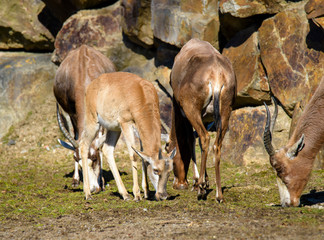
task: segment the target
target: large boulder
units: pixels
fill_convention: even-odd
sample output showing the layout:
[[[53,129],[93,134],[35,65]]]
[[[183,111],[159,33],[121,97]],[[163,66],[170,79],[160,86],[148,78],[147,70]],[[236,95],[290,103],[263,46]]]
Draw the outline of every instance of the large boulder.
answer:
[[[65,23],[57,35],[55,42],[55,49],[52,60],[54,63],[59,64],[65,58],[69,51],[75,49],[83,44],[86,44],[95,48],[108,55],[119,45],[122,43],[122,35],[120,22],[121,16],[121,9],[118,2],[115,4],[108,7],[96,10],[82,10],[71,16]]]
[[[255,26],[259,27],[263,20],[269,17],[270,14],[275,14],[286,10],[290,10],[302,4],[305,4],[305,0],[297,0],[293,1],[287,0],[251,0],[247,1],[243,0],[221,0],[219,6],[221,27],[220,31],[227,41],[234,37],[238,32],[251,26]]]
[[[77,14],[73,15],[66,21],[56,37],[55,44],[55,50],[52,57],[52,61],[57,64],[61,63],[68,53],[70,51],[84,44],[86,44],[98,50],[108,57],[115,65],[119,71],[127,67],[132,66],[141,66],[146,64],[148,59],[153,59],[153,54],[151,51],[143,49],[142,47],[135,44],[122,34],[121,19],[122,9],[119,2],[114,3],[116,4],[101,9],[91,10],[80,10]]]
[[[324,73],[324,52],[316,50],[307,44],[307,38],[310,33],[309,24],[303,6],[290,11],[286,11],[279,13],[273,17],[265,20],[259,30],[259,39],[261,58],[269,80],[269,84],[272,92],[280,101],[283,105],[286,111],[291,115],[297,102],[309,97],[311,93],[318,85]]]
[[[305,6],[305,10],[308,21],[309,19],[310,28],[310,32],[307,37],[307,44],[311,47],[319,51],[320,51],[324,52],[324,6],[323,1],[319,0],[309,0]]]
[[[168,0],[153,0],[151,4],[152,18],[153,36],[166,43],[179,47],[181,47],[192,38],[198,38],[210,42],[214,47],[218,48],[219,44],[218,40],[219,24],[217,2],[216,0],[204,1],[198,1],[190,0],[182,1],[178,0],[174,1]]]
[[[134,42],[144,47],[152,47],[154,42],[153,31],[151,25],[151,0],[122,0],[121,5],[123,9],[124,14],[122,20],[123,32]]]
[[[319,18],[321,23],[322,23],[324,15],[324,5],[322,0],[310,0],[306,3],[305,8],[305,10],[307,14],[307,18],[310,19],[314,19]],[[323,25],[322,26],[323,28]]]
[[[266,14],[274,14],[282,11],[288,9],[293,8],[296,3],[295,2],[306,1],[304,0],[298,0],[293,2],[288,0],[251,0],[247,1],[243,0],[220,0],[220,12],[223,14],[228,13],[235,17],[244,18],[250,17],[255,15]]]
[[[46,98],[50,95],[52,95],[53,81],[57,67],[50,61],[51,57],[51,54],[38,54],[18,52],[19,53],[4,52],[0,52],[0,77],[0,138],[4,136],[12,124],[16,123],[21,120],[23,120],[31,109],[37,108],[38,105],[43,104]]]
[[[270,89],[268,84],[268,80],[261,61],[259,46],[259,41],[257,29],[255,27],[251,27],[240,32],[228,43],[228,47],[224,48],[222,54],[228,57],[232,63],[235,73],[237,81],[237,97],[235,103],[235,107],[241,107],[249,105],[260,105],[264,101],[270,101]]]
[[[269,164],[269,157],[263,145],[263,135],[266,118],[264,105],[259,107],[248,107],[239,109],[232,112],[229,123],[229,129],[223,141],[222,154],[222,159],[240,165],[248,165],[252,163],[265,164]],[[278,116],[273,135],[273,145],[278,148],[284,145],[288,140],[290,122],[291,120],[281,107],[279,107]],[[272,110],[272,106],[270,106],[271,112]]]
[[[44,2],[37,0],[4,0],[0,2],[0,50],[17,49],[22,49],[30,51],[34,51],[45,50],[49,51],[53,50],[54,37],[46,27],[39,21],[39,17],[45,6]]]

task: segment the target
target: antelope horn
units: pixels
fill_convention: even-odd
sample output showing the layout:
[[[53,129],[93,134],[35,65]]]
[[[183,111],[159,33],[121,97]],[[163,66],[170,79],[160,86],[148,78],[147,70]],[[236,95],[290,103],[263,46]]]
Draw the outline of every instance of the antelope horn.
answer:
[[[274,104],[275,109],[274,110],[273,117],[271,121],[270,129],[271,135],[273,132],[276,120],[278,113],[278,106],[276,101],[274,97],[271,97],[272,100]]]
[[[270,123],[271,121],[271,126],[275,121],[275,117],[272,123],[271,120],[270,112],[268,107],[265,102],[264,104],[266,108],[267,117],[266,124],[264,132],[263,140],[265,148],[267,152],[270,156],[273,156],[275,153],[274,147],[272,145],[272,134],[270,130]]]
[[[166,123],[165,124],[164,119],[163,121],[161,117],[160,122],[161,120],[161,125],[167,133],[168,135],[170,133],[170,129]]]
[[[66,138],[68,139],[71,144],[72,144],[75,149],[79,147],[78,143],[77,143],[71,135],[64,126],[64,123],[63,125],[61,115],[59,111],[59,107],[58,103],[56,103],[57,107],[57,119],[59,127],[65,137]]]

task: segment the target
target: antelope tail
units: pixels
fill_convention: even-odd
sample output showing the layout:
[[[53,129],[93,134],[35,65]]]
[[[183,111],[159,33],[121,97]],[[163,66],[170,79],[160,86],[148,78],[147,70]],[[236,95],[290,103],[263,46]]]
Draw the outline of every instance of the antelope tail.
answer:
[[[220,98],[221,92],[224,86],[223,84],[219,91],[215,91],[214,94],[214,103],[213,101],[214,113],[213,115],[215,127],[217,132],[218,139],[220,142],[220,137],[222,129],[221,115],[220,112]]]

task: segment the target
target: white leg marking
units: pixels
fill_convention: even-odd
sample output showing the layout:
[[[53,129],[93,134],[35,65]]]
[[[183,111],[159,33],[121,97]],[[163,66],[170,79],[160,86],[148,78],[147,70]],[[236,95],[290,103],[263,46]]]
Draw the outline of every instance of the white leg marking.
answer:
[[[89,174],[87,160],[88,162],[88,154],[89,144],[85,142],[82,141],[84,140],[81,140],[80,145],[80,155],[82,159],[82,163],[83,181],[83,189],[85,196],[86,200],[87,199],[91,198],[90,186],[89,181]]]
[[[114,157],[114,152],[115,146],[120,135],[120,132],[114,132],[110,131],[106,134],[108,134],[107,141],[104,145],[102,149],[103,153],[106,157],[110,168],[113,174],[119,192],[125,200],[129,198],[127,191],[123,183],[118,170]]]
[[[142,161],[142,186],[144,193],[144,198],[147,199],[148,197],[149,191],[149,187],[147,175],[147,167],[143,159]]]
[[[78,169],[79,164],[76,160],[75,162],[75,166],[73,178],[74,179],[78,181],[80,180],[79,171],[79,167]]]
[[[290,206],[291,202],[290,198],[290,194],[286,186],[278,176],[277,179],[277,183],[279,190],[280,197],[281,203],[282,206],[285,207]]]
[[[89,172],[88,170],[89,176],[90,190],[91,192],[95,192],[99,190],[98,178],[97,173],[96,175],[95,171],[92,166],[93,163],[92,160],[88,159],[88,166]]]
[[[195,185],[196,181],[198,181],[199,177],[199,173],[196,161],[196,154],[195,150],[196,142],[194,139],[193,144],[192,160],[194,164],[193,165],[193,178],[195,182],[194,183]]]

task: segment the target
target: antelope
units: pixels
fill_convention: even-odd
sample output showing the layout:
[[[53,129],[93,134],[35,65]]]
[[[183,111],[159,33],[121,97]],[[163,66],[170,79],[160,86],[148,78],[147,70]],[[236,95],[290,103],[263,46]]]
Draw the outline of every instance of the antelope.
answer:
[[[213,122],[217,132],[216,138],[213,147],[215,154],[216,190],[216,200],[221,202],[223,199],[221,188],[220,165],[220,159],[222,142],[228,127],[229,119],[236,94],[236,80],[232,65],[228,59],[220,54],[212,45],[207,42],[196,39],[192,39],[185,44],[177,55],[175,59],[170,78],[170,83],[173,90],[173,100],[172,123],[170,135],[169,149],[176,147],[177,153],[174,159],[174,170],[175,178],[173,187],[177,189],[186,188],[188,184],[186,179],[187,173],[191,159],[195,160],[195,138],[193,132],[194,128],[200,140],[201,156],[201,163],[200,174],[197,174],[198,180],[195,184],[198,189],[198,199],[205,199],[207,195],[206,190],[209,184],[206,169],[206,164],[210,139],[208,132],[205,127],[206,124]]]
[[[60,140],[59,141],[63,147],[74,151],[75,166],[72,185],[73,187],[77,187],[80,182],[80,178],[78,168],[81,159],[79,155],[79,138],[83,130],[84,124],[84,101],[86,88],[90,82],[96,78],[101,74],[107,72],[112,72],[116,71],[114,64],[105,56],[93,48],[86,45],[83,45],[78,48],[69,52],[67,56],[61,64],[56,73],[53,90],[57,101],[57,117],[59,126],[64,136],[69,140],[70,144]],[[89,158],[93,163],[95,168],[99,171],[100,154],[99,150],[104,136],[100,138],[101,132],[93,143],[91,153],[89,154]],[[70,117],[74,132],[74,139],[69,131],[67,131],[65,122],[60,113],[58,104]],[[98,184],[95,185],[95,192],[99,190]]]
[[[100,125],[107,129],[107,136],[102,149],[103,154],[107,159],[117,185],[120,194],[125,201],[130,198],[118,171],[114,157],[114,149],[122,131],[123,132],[126,144],[132,164],[133,184],[133,188],[134,200],[141,200],[140,190],[138,185],[137,166],[137,160],[132,149],[142,158],[143,174],[142,181],[142,185],[144,192],[144,197],[148,198],[149,191],[148,186],[147,175],[148,175],[156,191],[155,196],[156,200],[162,200],[167,198],[166,188],[168,177],[173,168],[173,158],[176,152],[176,148],[171,152],[170,157],[163,158],[161,151],[161,128],[158,96],[153,84],[132,73],[120,72],[103,74],[89,84],[86,92],[85,103],[85,123],[80,142],[80,153],[82,160],[82,166],[84,182],[84,192],[86,200],[91,198],[91,191],[90,187],[95,180],[92,166],[86,167],[90,144],[95,137]],[[134,147],[135,141],[132,126],[135,124],[141,140],[143,152],[137,151]]]
[[[272,121],[268,106],[265,104],[267,118],[263,138],[265,148],[269,156],[271,165],[274,169],[277,176],[277,183],[279,190],[281,205],[282,207],[295,206],[300,206],[300,197],[309,179],[315,158],[320,149],[324,143],[324,128],[323,124],[324,114],[324,77],[320,83],[314,94],[306,106],[302,114],[298,120],[297,124],[287,144],[278,150],[275,150],[272,144],[272,135],[277,115],[277,104],[273,97],[275,108]]]

